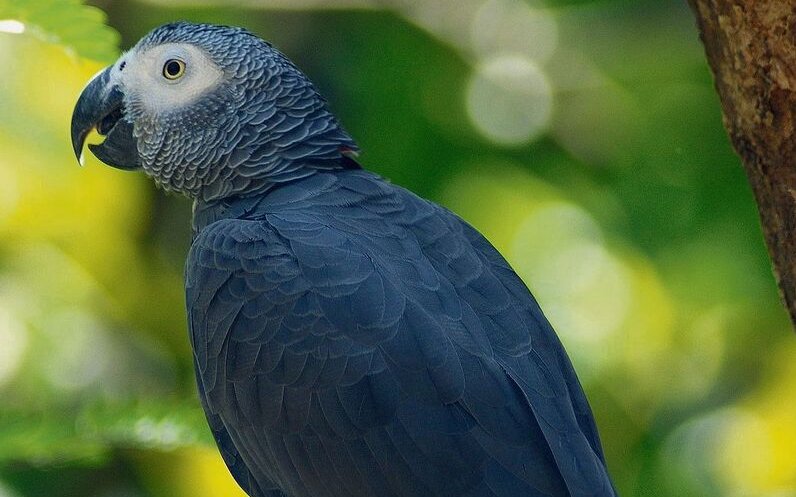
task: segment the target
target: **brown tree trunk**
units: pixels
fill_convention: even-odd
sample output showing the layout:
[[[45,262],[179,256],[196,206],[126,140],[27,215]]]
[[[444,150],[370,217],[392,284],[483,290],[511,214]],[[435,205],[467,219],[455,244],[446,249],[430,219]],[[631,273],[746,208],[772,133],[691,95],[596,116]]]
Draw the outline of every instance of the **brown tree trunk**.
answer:
[[[756,198],[766,239],[783,299],[793,322],[796,321],[796,0],[688,0],[696,16],[699,29],[723,108],[724,122],[732,142],[744,165]]]

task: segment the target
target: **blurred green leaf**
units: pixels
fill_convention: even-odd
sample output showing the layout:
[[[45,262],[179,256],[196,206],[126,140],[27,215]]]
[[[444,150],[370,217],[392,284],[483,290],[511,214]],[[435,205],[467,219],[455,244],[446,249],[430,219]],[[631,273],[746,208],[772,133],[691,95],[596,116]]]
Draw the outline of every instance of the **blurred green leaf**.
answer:
[[[147,399],[142,401],[119,403],[96,403],[81,407],[71,406],[49,406],[35,411],[7,410],[0,411],[0,463],[11,462],[23,462],[35,464],[48,464],[78,461],[84,464],[96,464],[102,462],[113,449],[124,448],[167,450],[183,447],[212,444],[212,438],[198,401],[169,401],[154,399]]]
[[[213,439],[197,398],[184,401],[158,401],[154,399],[145,399],[134,403],[107,405],[98,404],[83,411],[77,419],[78,432],[84,437],[90,440],[99,440],[114,447],[154,449],[166,450],[197,445],[212,445]]]
[[[87,440],[79,435],[74,424],[65,419],[64,412],[52,409],[35,412],[22,412],[15,410],[3,410],[0,414],[0,463],[11,462],[24,462],[39,464],[77,460],[96,463],[100,462],[107,453],[106,446],[99,440]]]
[[[48,42],[61,45],[82,57],[102,62],[109,63],[118,55],[119,36],[117,32],[105,24],[106,17],[103,11],[95,7],[83,5],[80,0],[0,0],[0,20],[14,20],[25,24],[25,31]]]

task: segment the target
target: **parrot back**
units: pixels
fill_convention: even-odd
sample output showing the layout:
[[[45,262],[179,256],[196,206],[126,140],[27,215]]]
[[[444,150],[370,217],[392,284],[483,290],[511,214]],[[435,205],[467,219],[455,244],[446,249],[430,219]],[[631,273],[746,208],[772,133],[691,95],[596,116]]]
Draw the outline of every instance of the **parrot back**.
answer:
[[[316,174],[256,197],[195,206],[194,238],[186,270],[187,305],[198,379],[205,409],[228,464],[260,487],[294,497],[343,496],[416,496],[487,497],[615,495],[588,403],[559,340],[524,283],[484,237],[451,212],[362,170]]]

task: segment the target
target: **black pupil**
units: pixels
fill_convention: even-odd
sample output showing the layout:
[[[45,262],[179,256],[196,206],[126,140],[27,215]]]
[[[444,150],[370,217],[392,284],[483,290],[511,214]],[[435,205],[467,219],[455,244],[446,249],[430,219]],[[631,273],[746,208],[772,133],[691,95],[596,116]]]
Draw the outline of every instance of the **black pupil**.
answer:
[[[166,63],[166,73],[170,76],[174,77],[178,75],[180,73],[181,69],[180,63],[174,60],[173,60]]]

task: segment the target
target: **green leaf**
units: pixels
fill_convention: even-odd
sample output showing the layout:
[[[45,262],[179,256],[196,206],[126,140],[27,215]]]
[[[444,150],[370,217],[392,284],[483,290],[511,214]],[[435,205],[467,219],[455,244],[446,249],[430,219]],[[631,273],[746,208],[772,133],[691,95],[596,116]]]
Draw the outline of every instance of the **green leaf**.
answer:
[[[169,450],[180,447],[213,444],[212,436],[198,401],[194,399],[172,402],[159,401],[155,399],[147,399],[133,403],[113,404],[98,404],[83,411],[77,420],[77,430],[86,440],[100,440],[115,447],[155,449]]]
[[[0,464],[13,461],[37,464],[47,464],[78,461],[84,464],[101,464],[113,448],[125,448],[167,450],[191,446],[212,445],[213,441],[202,411],[197,401],[169,401],[150,399],[133,402],[115,403],[97,403],[86,406],[49,406],[34,410],[3,410],[0,414]]]
[[[60,45],[82,57],[106,63],[112,62],[118,56],[119,33],[105,24],[106,18],[104,12],[97,8],[84,5],[78,0],[0,0],[0,21],[19,21],[26,27],[24,32],[48,42]]]
[[[4,411],[0,414],[0,463],[11,462],[24,462],[36,464],[79,460],[89,464],[99,464],[107,455],[107,448],[100,442],[83,438],[77,434],[75,424],[69,420],[69,416],[57,409],[43,409],[36,412]]]

